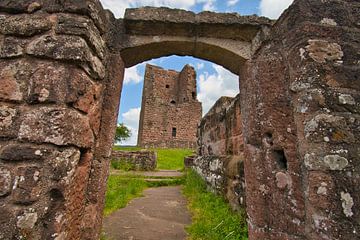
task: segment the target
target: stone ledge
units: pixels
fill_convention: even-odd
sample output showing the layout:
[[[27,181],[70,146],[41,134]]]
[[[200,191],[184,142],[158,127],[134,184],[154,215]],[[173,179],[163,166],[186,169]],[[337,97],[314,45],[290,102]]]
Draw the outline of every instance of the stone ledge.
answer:
[[[241,16],[235,13],[226,13],[202,12],[198,14],[188,11],[176,9],[172,9],[163,7],[160,8],[148,7],[127,9],[125,13],[124,21],[127,34],[150,35],[192,36],[233,39],[240,40],[251,41],[255,36],[262,26],[271,26],[275,22],[264,17],[250,16]]]

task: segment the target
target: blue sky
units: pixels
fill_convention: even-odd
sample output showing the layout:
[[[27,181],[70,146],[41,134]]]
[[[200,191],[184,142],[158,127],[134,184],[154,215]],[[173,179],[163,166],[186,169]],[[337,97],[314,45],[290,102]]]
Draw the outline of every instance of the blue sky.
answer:
[[[207,61],[191,57],[170,56],[151,60],[127,69],[126,68],[124,83],[121,99],[119,117],[118,122],[122,122],[132,130],[132,137],[121,144],[128,145],[136,145],[137,133],[141,102],[144,72],[146,63],[148,63],[162,67],[165,69],[171,69],[179,71],[187,64],[194,66],[197,72],[198,100],[202,102],[203,106],[203,114],[205,114],[217,99],[221,96],[234,96],[239,92],[238,81],[238,77],[220,66]],[[122,17],[126,8],[146,6],[154,6],[158,7],[163,6],[174,8],[180,8],[196,12],[206,11],[225,12],[236,12],[242,15],[254,15],[265,16],[274,19],[278,18],[281,13],[291,4],[293,0],[100,0],[105,8],[110,9],[118,19]]]

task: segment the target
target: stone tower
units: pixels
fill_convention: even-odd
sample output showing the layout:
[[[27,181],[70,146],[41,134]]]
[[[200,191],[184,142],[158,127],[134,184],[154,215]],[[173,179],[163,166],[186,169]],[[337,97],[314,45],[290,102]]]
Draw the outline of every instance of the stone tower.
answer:
[[[159,67],[147,64],[145,72],[142,102],[139,127],[138,145],[142,147],[155,147],[192,148],[196,148],[196,137],[197,127],[202,115],[202,108],[201,103],[197,100],[196,87],[196,73],[193,67],[189,65],[185,65],[181,72],[170,70],[165,70]]]

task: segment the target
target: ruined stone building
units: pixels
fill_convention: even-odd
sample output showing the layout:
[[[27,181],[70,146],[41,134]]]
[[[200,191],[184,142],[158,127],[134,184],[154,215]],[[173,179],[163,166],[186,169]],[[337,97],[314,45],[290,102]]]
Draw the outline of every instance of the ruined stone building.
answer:
[[[183,10],[147,7],[135,9],[127,9],[123,19],[116,19],[110,11],[104,10],[99,0],[0,0],[0,239],[75,239],[88,240],[99,239],[110,158],[119,109],[119,103],[125,69],[154,58],[173,55],[187,55],[207,60],[220,65],[239,76],[241,91],[238,106],[241,112],[247,220],[250,240],[293,239],[299,240],[322,239],[360,239],[360,128],[360,43],[360,0],[297,0],[275,21],[262,17],[210,12],[195,13]],[[196,101],[191,94],[196,86],[182,84],[167,88],[164,81],[156,81],[159,94],[169,92],[167,100],[170,104],[167,109],[172,118],[199,120],[201,114],[190,107]],[[167,137],[176,132],[176,140],[182,136],[183,126],[168,125]],[[233,145],[225,144],[227,150],[240,151],[241,141]],[[161,129],[147,134],[156,139],[166,132]],[[187,105],[187,110],[177,117],[176,110]],[[195,74],[188,67],[178,75]],[[159,116],[154,115],[151,119],[168,123]],[[215,143],[206,143],[215,154]],[[232,168],[238,176],[241,169]],[[171,90],[177,89],[178,94],[170,94]],[[152,106],[162,106],[157,101]]]
[[[147,64],[145,72],[143,93],[139,127],[138,141],[138,145],[144,147],[168,147],[195,148],[196,144],[196,134],[198,123],[200,122],[202,111],[201,103],[197,100],[196,85],[196,73],[193,67],[187,65],[179,72],[172,70],[165,70],[159,67]]]

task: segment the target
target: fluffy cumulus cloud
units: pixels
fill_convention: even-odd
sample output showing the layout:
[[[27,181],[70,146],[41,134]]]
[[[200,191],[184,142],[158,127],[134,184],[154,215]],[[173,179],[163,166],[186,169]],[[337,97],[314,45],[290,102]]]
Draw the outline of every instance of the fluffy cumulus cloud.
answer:
[[[204,73],[199,76],[199,87],[198,100],[202,102],[203,110],[203,115],[205,115],[208,111],[218,99],[222,96],[228,96],[232,97],[236,96],[239,92],[239,85],[238,76],[233,74],[227,70],[222,67],[214,64],[211,66],[215,69],[215,73],[213,74]]]
[[[292,4],[293,0],[261,0],[260,5],[260,15],[268,17],[272,19],[277,19],[282,13],[282,12]]]
[[[137,65],[126,69],[125,71],[124,78],[124,84],[129,84],[131,83],[136,84],[141,82],[143,78],[140,74],[138,69],[140,66],[141,65]]]
[[[136,145],[137,143],[138,129],[140,113],[141,108],[133,108],[129,110],[129,111],[122,114],[123,121],[124,125],[128,127],[130,129],[131,133],[131,137],[125,141],[124,141],[120,144],[125,145]]]
[[[121,18],[123,17],[126,8],[133,8],[143,6],[153,6],[157,7],[164,6],[174,8],[178,8],[185,9],[189,10],[197,4],[203,4],[203,10],[211,10],[211,11],[215,10],[215,6],[216,0],[100,0],[104,7],[104,8],[109,9],[114,13],[116,17]]]

